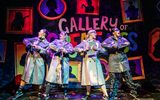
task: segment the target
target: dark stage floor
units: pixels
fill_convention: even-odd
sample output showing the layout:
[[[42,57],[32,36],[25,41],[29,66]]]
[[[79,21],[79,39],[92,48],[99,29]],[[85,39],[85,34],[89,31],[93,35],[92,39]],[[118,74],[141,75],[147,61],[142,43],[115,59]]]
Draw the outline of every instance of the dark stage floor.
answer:
[[[141,91],[139,94],[138,99],[135,99],[127,93],[121,90],[118,94],[119,98],[118,100],[160,100],[160,92],[157,92],[159,91],[153,93],[144,91]],[[38,92],[35,90],[30,89],[25,91],[24,90],[24,95],[18,98],[17,100],[44,100],[42,96],[40,99],[37,95]],[[69,100],[81,100],[81,99],[85,94],[85,89],[70,89],[68,92],[68,96]],[[50,98],[47,100],[64,100],[63,97],[63,91],[62,93],[61,89],[52,89],[50,93]],[[90,99],[88,100],[102,100],[102,94],[100,90],[98,89],[92,89],[92,93]],[[0,95],[0,100],[11,100],[13,98],[13,94],[5,92],[1,92]]]

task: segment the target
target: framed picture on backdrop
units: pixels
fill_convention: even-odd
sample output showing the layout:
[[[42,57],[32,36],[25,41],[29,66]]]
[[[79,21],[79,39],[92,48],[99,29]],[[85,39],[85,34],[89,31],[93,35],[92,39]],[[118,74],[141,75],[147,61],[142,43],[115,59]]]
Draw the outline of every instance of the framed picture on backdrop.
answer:
[[[103,58],[100,58],[100,63],[101,61],[102,68],[104,75],[105,80],[107,81],[109,78],[109,66],[107,60]]]
[[[69,64],[70,64],[69,71],[69,77],[70,77],[69,81],[72,82],[80,82],[81,80],[81,62],[79,61],[70,61]]]
[[[49,20],[56,20],[62,17],[66,12],[67,8],[66,1],[64,0],[39,0],[38,9],[38,11],[41,17],[42,17]]]
[[[122,16],[123,23],[130,23],[143,21],[142,9],[141,4],[141,0],[120,0],[121,4]]]
[[[99,4],[100,0],[77,0],[77,14],[82,14],[95,15],[99,15]]]
[[[132,57],[128,58],[131,72],[133,79],[134,80],[145,79],[145,76],[144,69],[142,56],[138,56],[136,57]]]
[[[32,34],[33,30],[33,8],[29,7],[23,7],[19,8],[8,8],[7,11],[6,27],[6,32],[9,34]]]
[[[16,43],[18,42],[14,43],[14,49],[15,63],[15,74],[16,80],[15,81],[17,85],[20,81],[21,77],[22,76],[25,64],[25,60],[27,53],[25,45],[22,43]]]
[[[153,29],[149,34],[149,38],[148,49],[148,53],[149,55],[154,61],[159,62],[160,62],[160,28],[157,27]]]
[[[5,62],[6,54],[7,42],[6,40],[0,40],[0,62]]]

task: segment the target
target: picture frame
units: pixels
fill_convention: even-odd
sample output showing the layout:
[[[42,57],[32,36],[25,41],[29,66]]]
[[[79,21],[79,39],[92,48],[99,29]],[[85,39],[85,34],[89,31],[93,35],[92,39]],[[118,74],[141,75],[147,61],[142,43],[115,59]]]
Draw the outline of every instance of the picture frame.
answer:
[[[135,80],[145,79],[144,67],[143,62],[142,56],[137,56],[135,57],[130,57],[128,58],[130,70],[131,71],[132,79]],[[100,58],[100,62],[101,62],[104,75],[104,77],[106,81],[110,80],[109,71],[109,65],[107,60],[103,58]]]
[[[15,61],[14,59],[15,63],[15,83],[18,84],[20,83],[21,77],[22,76],[25,64],[25,59],[27,55],[26,47],[23,43],[19,42],[15,42],[14,45],[14,53],[15,59],[14,57]]]
[[[154,28],[150,33],[149,31],[149,36],[148,51],[148,55],[156,62],[160,62],[160,57],[159,53],[160,53],[159,49],[160,49],[159,47],[160,43],[160,28],[158,27]]]
[[[70,61],[69,64],[70,64],[70,68],[69,69],[70,71],[69,78],[70,76],[69,81],[72,82],[80,82],[81,80],[81,62],[79,61]]]
[[[40,0],[40,1],[37,7],[39,13],[41,17],[42,17],[48,20],[56,20],[60,18],[65,14],[67,9],[67,5],[65,1],[66,0]]]
[[[133,80],[136,80],[145,79],[145,75],[144,70],[143,60],[142,56],[138,56],[134,57],[130,57],[128,58],[129,62],[130,69]]]
[[[141,4],[141,0],[120,0],[121,5],[122,17],[123,23],[130,23],[139,22],[143,21],[143,15],[141,10],[142,10]]]
[[[77,12],[76,10],[77,14],[80,14],[93,15],[99,15],[99,9],[100,5],[99,7],[100,0],[77,0]]]
[[[8,8],[7,11],[6,27],[6,33],[11,34],[32,34],[33,30],[33,8],[31,7],[20,7],[16,8]]]
[[[0,40],[0,48],[1,46],[0,51],[0,62],[4,63],[6,58],[6,54],[7,44],[7,40]]]

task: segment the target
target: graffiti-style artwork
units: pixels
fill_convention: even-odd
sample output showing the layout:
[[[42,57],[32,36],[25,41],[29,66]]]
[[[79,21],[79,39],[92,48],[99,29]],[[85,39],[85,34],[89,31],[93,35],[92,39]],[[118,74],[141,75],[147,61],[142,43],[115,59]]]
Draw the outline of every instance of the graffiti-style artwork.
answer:
[[[33,12],[33,9],[31,8],[27,8],[23,7],[25,8],[13,8],[7,9],[7,22],[6,31],[7,33],[16,34],[32,34],[33,28],[33,14],[32,16]]]
[[[141,8],[141,0],[121,0],[121,5],[122,15],[123,23],[130,23],[143,21],[143,18]]]
[[[68,80],[71,82],[80,82],[81,80],[81,62],[77,61],[70,61],[69,74],[70,79]]]
[[[38,5],[38,12],[40,13],[41,17],[42,17],[49,20],[55,20],[61,18],[65,13],[67,9],[67,6],[65,1],[63,0],[40,0],[39,4]]]
[[[148,49],[149,47],[148,53],[151,58],[155,61],[160,61],[160,28],[156,28],[152,30],[149,34],[149,40]]]
[[[133,79],[134,80],[146,79],[145,78],[145,76],[144,69],[142,56],[138,56],[136,57],[132,57],[128,58],[131,72]]]
[[[6,54],[7,42],[6,40],[0,40],[0,62],[5,62]]]
[[[58,39],[58,34],[53,32],[51,34],[50,32],[47,36],[47,40],[50,42],[51,42],[56,39]]]
[[[16,76],[15,80],[16,84],[19,84],[21,79],[21,75],[22,76],[25,64],[25,60],[27,55],[27,51],[25,45],[22,43],[14,43],[14,47],[15,61],[15,78]]]
[[[105,80],[107,81],[109,78],[109,66],[107,60],[103,59],[105,58],[100,58],[100,63],[101,61],[102,68],[104,75]]]
[[[77,14],[84,14],[95,15],[99,15],[99,0],[77,0]]]
[[[145,79],[144,69],[142,56],[138,56],[136,57],[132,57],[128,58],[131,72],[133,80],[136,80]],[[100,62],[101,62],[104,75],[106,81],[109,80],[110,76],[109,75],[109,66],[107,60],[103,59],[105,58],[100,58]]]

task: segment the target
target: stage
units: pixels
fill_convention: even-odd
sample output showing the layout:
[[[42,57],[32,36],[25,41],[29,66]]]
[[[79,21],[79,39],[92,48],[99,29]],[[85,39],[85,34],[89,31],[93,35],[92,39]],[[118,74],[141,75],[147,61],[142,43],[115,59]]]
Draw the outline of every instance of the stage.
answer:
[[[138,96],[137,99],[133,99],[135,98],[131,96],[127,91],[121,90],[118,91],[118,100],[159,100],[160,96],[160,92],[158,90],[150,92],[148,91],[146,91],[142,89],[138,92]],[[45,100],[43,96],[39,97],[38,98],[37,92],[38,94],[38,89],[34,87],[30,88],[29,88],[23,91],[24,95],[20,97],[17,99],[15,100]],[[74,88],[70,89],[72,88],[68,89],[68,100],[82,100],[82,97],[85,96],[85,90],[86,92],[85,88],[73,89]],[[62,98],[64,97],[64,96],[61,88],[52,88],[50,92],[50,96],[48,100],[66,100]],[[102,91],[101,93],[100,89],[92,88],[91,93],[91,98],[90,96],[89,100],[102,100]],[[13,94],[11,94],[11,91],[7,93],[7,91],[3,92],[0,93],[0,100],[12,100],[13,96]],[[14,91],[13,89],[12,93]]]

